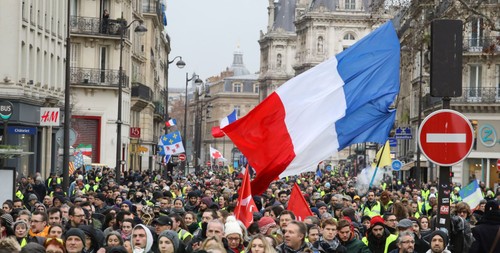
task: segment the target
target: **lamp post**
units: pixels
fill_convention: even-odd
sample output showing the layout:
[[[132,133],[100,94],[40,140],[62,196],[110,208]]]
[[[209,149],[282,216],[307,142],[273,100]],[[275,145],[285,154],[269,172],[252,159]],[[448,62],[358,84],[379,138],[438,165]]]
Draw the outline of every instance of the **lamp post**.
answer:
[[[65,95],[64,114],[65,112],[64,120],[63,137],[64,135],[63,150],[63,163],[62,167],[63,175],[63,188],[64,192],[67,192],[69,185],[69,167],[70,135],[71,114],[70,111],[70,54],[71,56],[70,50],[71,46],[70,45],[71,42],[70,37],[70,15],[71,11],[70,7],[71,3],[70,4],[71,0],[67,0],[67,20],[66,31],[67,35],[66,40],[66,54],[65,77]]]
[[[187,120],[188,100],[188,86],[189,82],[193,80],[193,78],[196,85],[201,85],[201,83],[203,83],[201,79],[199,79],[199,76],[194,73],[192,75],[190,79],[188,73],[186,73],[185,90],[185,105],[184,120],[183,133],[183,137],[182,139],[185,150],[187,150],[187,144],[186,146],[187,140],[186,142],[187,136]],[[184,166],[184,173],[186,177],[188,175],[189,165],[188,158],[186,158]]]
[[[126,23],[121,23],[120,32],[120,47],[119,70],[118,98],[117,119],[116,123],[117,125],[117,130],[116,153],[116,160],[115,175],[115,179],[118,184],[120,183],[121,171],[121,166],[122,162],[121,155],[122,146],[121,137],[121,128],[123,123],[122,120],[122,108],[123,74],[123,69],[122,62],[123,58],[124,38],[125,31],[130,28],[130,26],[135,22],[141,23],[133,31],[141,35],[147,32],[147,28],[142,25],[142,21],[137,19],[130,22],[127,26]],[[123,12],[122,14],[122,20],[123,18]]]
[[[181,69],[185,67],[186,63],[183,61],[181,56],[176,56],[170,61],[167,60],[166,68],[165,73],[165,79],[166,83],[165,88],[165,119],[167,122],[170,118],[169,115],[169,111],[168,109],[169,105],[168,98],[169,100],[169,96],[168,85],[169,85],[168,78],[168,71],[169,65],[173,63],[176,59],[180,58],[179,59],[176,64],[177,67]],[[165,124],[164,132],[165,130],[165,134],[167,134],[168,129]]]

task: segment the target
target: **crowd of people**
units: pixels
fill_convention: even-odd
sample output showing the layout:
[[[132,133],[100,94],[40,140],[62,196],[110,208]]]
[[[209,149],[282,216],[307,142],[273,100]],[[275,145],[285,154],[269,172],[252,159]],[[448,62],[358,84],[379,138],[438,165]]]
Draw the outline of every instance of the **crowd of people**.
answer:
[[[70,178],[69,188],[64,192],[61,178],[54,174],[44,179],[39,174],[27,177],[19,176],[15,199],[5,201],[2,205],[0,224],[0,252],[94,253],[117,252],[171,253],[196,252],[258,253],[267,252],[275,253],[320,252],[324,253],[345,252],[402,253],[407,252],[430,253],[449,252],[500,252],[500,213],[499,209],[500,189],[489,189],[481,184],[484,198],[477,207],[471,207],[460,198],[458,186],[451,195],[451,225],[449,230],[437,229],[437,184],[433,182],[416,185],[414,180],[398,181],[384,180],[379,186],[364,190],[356,187],[356,178],[341,170],[323,170],[320,177],[317,173],[307,173],[274,181],[264,193],[252,196],[258,209],[253,214],[253,222],[247,228],[234,214],[238,198],[238,192],[243,176],[238,172],[230,173],[224,168],[207,169],[185,176],[174,173],[162,173],[130,171],[117,180],[112,169],[103,168],[86,171],[77,170]],[[294,183],[298,184],[313,214],[300,221],[290,209],[289,197]]]

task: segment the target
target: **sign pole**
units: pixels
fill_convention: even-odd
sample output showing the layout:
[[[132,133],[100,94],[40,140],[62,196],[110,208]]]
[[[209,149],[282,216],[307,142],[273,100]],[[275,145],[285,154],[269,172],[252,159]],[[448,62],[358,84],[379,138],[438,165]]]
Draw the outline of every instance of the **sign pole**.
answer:
[[[450,194],[452,189],[452,185],[451,184],[452,180],[450,170],[451,172],[451,166],[440,166],[439,171],[439,175],[438,196],[437,201],[438,199],[438,203],[437,222],[436,227],[441,229],[442,228],[446,229],[446,231],[450,232],[450,204],[451,198]],[[451,108],[450,104],[451,98],[449,97],[443,97],[442,99],[443,105],[443,109],[449,109]]]

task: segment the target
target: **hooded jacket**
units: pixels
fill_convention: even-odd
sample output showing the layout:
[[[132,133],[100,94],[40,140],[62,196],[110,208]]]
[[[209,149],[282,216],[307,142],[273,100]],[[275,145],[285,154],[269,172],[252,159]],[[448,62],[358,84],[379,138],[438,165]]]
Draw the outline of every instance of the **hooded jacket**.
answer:
[[[146,247],[141,249],[135,248],[134,244],[133,237],[129,240],[131,240],[132,247],[133,249],[133,253],[152,253],[153,251],[151,250],[153,243],[153,236],[150,230],[146,226],[142,224],[139,224],[135,226],[132,231],[132,235],[134,233],[136,229],[140,228],[144,229],[144,230],[146,234]]]

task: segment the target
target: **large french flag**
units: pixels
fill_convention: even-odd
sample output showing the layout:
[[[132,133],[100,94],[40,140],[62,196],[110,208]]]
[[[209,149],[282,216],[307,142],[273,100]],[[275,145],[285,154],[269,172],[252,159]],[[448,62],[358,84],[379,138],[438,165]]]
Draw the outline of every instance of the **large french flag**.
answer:
[[[352,144],[366,142],[385,143],[394,122],[396,112],[392,107],[399,90],[400,45],[393,24],[389,21],[338,55],[291,79],[280,87],[244,117],[222,128],[223,132],[229,137],[246,157],[258,175],[252,182],[252,194],[263,193],[273,179],[315,170],[318,163]]]

